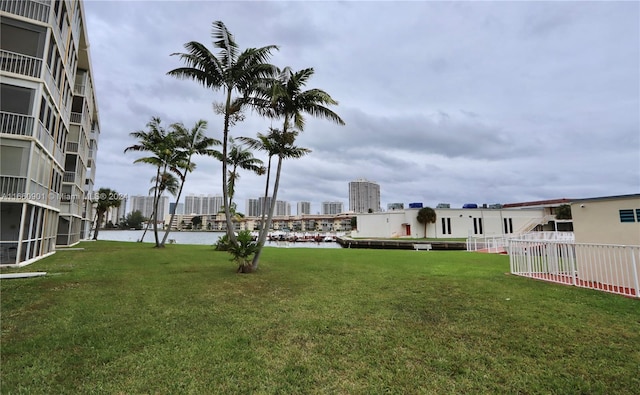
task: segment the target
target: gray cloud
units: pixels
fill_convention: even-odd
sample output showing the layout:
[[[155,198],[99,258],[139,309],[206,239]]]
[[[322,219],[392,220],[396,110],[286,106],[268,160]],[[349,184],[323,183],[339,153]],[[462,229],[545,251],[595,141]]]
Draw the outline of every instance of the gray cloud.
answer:
[[[166,125],[179,121],[188,126],[201,118],[209,122],[208,134],[220,139],[223,119],[212,111],[212,102],[221,100],[220,94],[189,82],[166,77],[166,72],[182,64],[169,54],[182,51],[184,42],[194,40],[210,45],[211,22],[224,20],[242,48],[276,44],[281,48],[271,59],[277,66],[312,67],[317,71],[307,88],[323,88],[341,103],[335,110],[348,122],[344,127],[310,118],[298,144],[314,151],[302,160],[285,162],[279,198],[292,201],[311,200],[316,212],[322,200],[343,201],[348,206],[348,181],[362,177],[380,182],[383,202],[466,203],[505,202],[566,197],[587,197],[638,192],[640,185],[640,4],[633,2],[392,2],[122,2],[86,1],[85,5],[102,130],[99,146],[97,186],[113,187],[121,193],[146,194],[152,169],[131,163],[137,156],[121,152],[134,142],[127,134],[145,127],[151,116],[159,115]],[[221,193],[219,164],[210,158],[197,158],[198,167],[187,182],[186,193]],[[242,173],[237,197],[242,209],[244,200],[262,195],[264,178]],[[248,113],[246,121],[233,128],[233,135],[254,135],[278,124]]]

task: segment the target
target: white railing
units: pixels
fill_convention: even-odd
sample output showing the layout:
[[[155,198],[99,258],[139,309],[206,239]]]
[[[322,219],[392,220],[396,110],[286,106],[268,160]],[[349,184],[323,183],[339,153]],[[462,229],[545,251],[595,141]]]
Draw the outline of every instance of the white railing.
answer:
[[[67,142],[66,147],[66,151],[69,153],[77,153],[78,151],[79,143],[75,142]]]
[[[30,19],[34,19],[43,22],[48,22],[50,11],[50,0],[2,0],[0,3],[0,10],[13,14],[22,16]]]
[[[470,235],[467,239],[467,251],[476,251],[494,253],[506,253],[511,239],[527,240],[558,241],[574,242],[575,238],[573,232],[539,231],[535,231],[522,234],[516,234],[500,236],[484,236],[478,237]]]
[[[85,85],[83,84],[74,84],[74,94],[77,95],[84,95],[85,91]]]
[[[547,281],[571,285],[614,293],[632,297],[640,298],[640,246],[631,246],[577,243],[553,241],[511,240],[509,246],[510,266],[511,274]]]
[[[41,74],[42,64],[42,60],[38,58],[5,50],[0,50],[0,70],[8,72],[23,75],[36,78],[39,78]]]
[[[26,115],[7,112],[2,111],[0,114],[0,132],[2,133],[25,136],[33,136],[33,127],[34,117]]]
[[[0,197],[5,198],[20,198],[16,195],[20,194],[24,194],[26,191],[27,179],[26,177],[4,176],[0,176]]]
[[[57,104],[59,109],[62,110],[62,105],[60,102],[60,92],[54,77],[48,65],[45,63],[43,78],[45,82],[49,89],[51,96]]]
[[[70,118],[70,122],[74,123],[78,123],[78,124],[82,123],[82,113],[75,112],[71,112]]]
[[[67,171],[65,171],[63,177],[63,182],[68,183],[75,183],[75,179],[76,173],[72,171],[71,172]]]

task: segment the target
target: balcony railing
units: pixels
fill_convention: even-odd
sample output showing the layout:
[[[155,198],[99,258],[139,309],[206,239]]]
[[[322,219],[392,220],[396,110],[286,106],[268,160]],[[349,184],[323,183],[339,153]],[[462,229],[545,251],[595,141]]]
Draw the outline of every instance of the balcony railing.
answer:
[[[82,123],[82,113],[75,112],[71,112],[70,118],[70,122],[74,123],[78,123],[78,124]]]
[[[42,60],[38,58],[26,55],[5,50],[0,50],[0,69],[3,71],[27,76],[37,78],[39,78],[41,74],[42,64]]]
[[[33,129],[34,117],[29,116],[21,114],[12,113],[8,112],[0,112],[0,132],[9,134],[25,136],[33,136]]]
[[[42,22],[48,22],[50,11],[50,6],[51,0],[0,0],[0,10],[13,14],[36,20]]]
[[[74,94],[77,95],[84,95],[85,93],[85,85],[83,84],[74,84]]]
[[[20,198],[19,194],[24,194],[26,191],[27,179],[26,177],[4,176],[0,176],[0,197],[9,199],[14,198]]]
[[[75,182],[75,177],[76,173],[72,171],[65,171],[63,177],[63,182],[67,183],[71,183]]]
[[[66,147],[66,152],[71,153],[77,153],[78,151],[79,144],[76,142],[67,142]]]

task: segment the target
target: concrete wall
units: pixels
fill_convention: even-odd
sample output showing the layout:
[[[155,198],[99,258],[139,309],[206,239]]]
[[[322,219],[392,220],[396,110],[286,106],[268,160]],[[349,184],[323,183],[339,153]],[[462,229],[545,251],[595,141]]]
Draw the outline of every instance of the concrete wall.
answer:
[[[636,210],[640,209],[640,195],[629,195],[625,196],[601,198],[597,199],[584,199],[571,204],[575,238],[576,243],[614,244],[621,245],[640,245],[640,219]],[[620,222],[620,209],[633,209],[635,216],[635,222]]]
[[[436,223],[427,225],[426,238],[465,238],[469,236],[497,236],[531,230],[534,226],[544,221],[545,213],[544,208],[536,208],[532,209],[435,209],[436,215]],[[358,214],[357,218],[358,230],[352,232],[352,237],[373,238],[389,238],[400,237],[421,238],[425,237],[424,225],[417,222],[417,216],[419,209],[406,209],[385,212]],[[504,226],[506,218],[508,226],[506,232]],[[443,227],[443,218],[445,222]]]

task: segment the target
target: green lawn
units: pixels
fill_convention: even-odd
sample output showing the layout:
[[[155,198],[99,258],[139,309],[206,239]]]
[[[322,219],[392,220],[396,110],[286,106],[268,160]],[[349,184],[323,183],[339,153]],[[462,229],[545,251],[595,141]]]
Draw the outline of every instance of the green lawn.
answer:
[[[185,394],[234,393],[325,394],[479,394],[637,394],[640,387],[640,301],[595,291],[557,285],[507,275],[509,257],[465,252],[430,252],[347,249],[266,249],[259,273],[239,276],[227,255],[206,246],[171,245],[157,251],[148,244],[109,242],[81,243],[85,251],[63,251],[19,271],[48,271],[47,277],[1,281],[1,392],[32,394]]]

